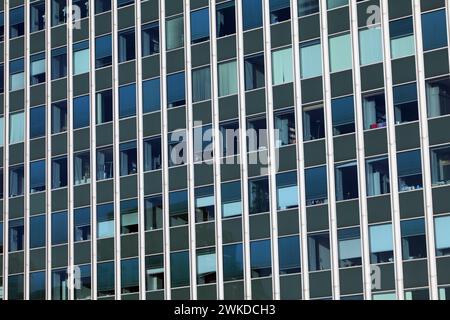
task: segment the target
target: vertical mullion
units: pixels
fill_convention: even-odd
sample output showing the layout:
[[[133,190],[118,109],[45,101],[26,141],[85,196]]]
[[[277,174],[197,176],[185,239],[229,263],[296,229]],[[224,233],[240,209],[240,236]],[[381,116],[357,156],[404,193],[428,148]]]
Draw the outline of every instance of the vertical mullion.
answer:
[[[190,274],[190,282],[191,300],[197,300],[196,255],[196,237],[195,202],[194,190],[195,186],[194,181],[194,157],[193,155],[194,139],[193,129],[194,131],[192,98],[192,85],[191,72],[192,68],[191,53],[190,12],[190,0],[184,0],[184,7],[185,45],[185,59],[186,99],[187,125],[187,148],[188,192],[188,203],[189,207],[188,211],[189,237]]]
[[[89,47],[91,51],[90,58],[90,72],[89,76],[90,86],[90,94],[89,98],[90,102],[90,143],[91,175],[91,182],[90,195],[91,199],[90,204],[91,241],[91,300],[97,300],[97,212],[96,208],[97,202],[97,173],[96,150],[96,112],[97,108],[96,97],[96,82],[95,49],[95,10],[94,1],[90,1],[88,10],[89,14]]]
[[[216,242],[216,261],[217,295],[218,300],[224,300],[223,253],[222,223],[221,190],[221,151],[219,117],[218,81],[217,53],[216,20],[216,9],[215,11],[216,0],[210,0],[209,6],[210,18],[210,46],[211,54],[210,61],[211,79],[212,83],[211,88],[211,96],[213,119],[213,138],[214,150],[213,154],[215,201],[215,220]]]
[[[277,209],[276,169],[278,158],[276,155],[274,121],[273,101],[272,70],[271,36],[270,13],[269,1],[263,1],[263,29],[265,64],[265,76],[266,102],[266,107],[268,142],[268,164],[270,204],[270,228],[271,244],[272,276],[272,285],[273,299],[278,300],[280,299],[280,284],[279,275],[278,252],[278,234]]]
[[[367,204],[366,174],[365,163],[364,132],[364,126],[362,108],[362,100],[361,77],[359,57],[360,58],[357,2],[351,1],[350,6],[351,34],[353,54],[353,68],[354,90],[355,111],[356,147],[358,170],[358,181],[359,205],[360,217],[361,243],[363,279],[364,298],[370,299],[371,295],[371,274],[370,263],[369,240]]]
[[[429,146],[428,123],[427,104],[426,106],[425,71],[422,37],[422,32],[421,9],[420,0],[413,0],[413,12],[414,30],[416,46],[416,58],[418,98],[419,114],[419,121],[421,148],[422,170],[423,180],[425,217],[427,241],[427,249],[428,253],[427,258],[430,295],[431,300],[438,300],[437,276],[436,255],[435,247],[434,218],[431,179],[431,166]]]
[[[3,265],[3,288],[4,294],[3,299],[8,300],[8,284],[9,262],[9,186],[9,93],[10,80],[9,69],[10,60],[9,62],[9,4],[10,0],[4,0],[4,59],[5,63],[4,64],[4,109],[4,153],[3,157],[4,177],[4,204],[3,202],[4,238]]]
[[[327,1],[321,1],[320,12],[321,34],[322,42],[323,68],[324,102],[325,135],[326,137],[326,155],[328,182],[329,224],[330,246],[331,273],[332,285],[332,294],[334,299],[339,300],[340,298],[339,273],[337,232],[336,209],[335,182],[334,161],[334,141],[332,121],[331,98],[330,62],[329,56],[327,6]]]
[[[140,300],[146,300],[145,273],[145,218],[144,195],[144,161],[143,157],[144,153],[143,144],[143,100],[142,95],[143,91],[142,84],[142,52],[141,25],[142,21],[141,12],[141,1],[139,0],[135,2],[136,24],[136,35],[137,39],[136,44],[136,79],[137,97],[136,101],[137,115],[137,144],[138,166],[138,204],[139,220],[138,224],[139,250],[139,264]]]
[[[45,34],[46,60],[46,220],[46,226],[45,233],[46,237],[45,241],[46,245],[45,249],[46,255],[46,273],[45,278],[46,288],[45,292],[47,301],[51,299],[51,234],[50,232],[51,228],[52,190],[52,173],[51,169],[52,153],[51,147],[52,135],[51,126],[52,120],[51,111],[52,101],[51,97],[52,93],[51,88],[52,87],[51,76],[51,19],[45,19]],[[46,17],[51,17],[51,1],[45,1],[45,7]]]
[[[24,117],[25,121],[24,128],[25,131],[24,136],[24,200],[24,268],[24,299],[28,301],[29,295],[29,262],[30,264],[29,255],[29,237],[30,199],[30,132],[29,128],[30,122],[30,49],[29,14],[29,0],[25,0],[24,3],[24,38],[25,42],[24,65],[25,90],[24,91],[25,98],[24,109]]]
[[[67,77],[68,92],[67,99],[67,116],[68,128],[67,132],[68,144],[68,201],[69,199],[67,212],[68,224],[68,258],[67,273],[68,293],[68,299],[73,301],[74,295],[74,290],[73,286],[74,282],[73,265],[74,258],[73,235],[73,221],[74,199],[74,163],[73,159],[74,155],[73,136],[73,72],[74,74],[73,65],[73,11],[72,0],[67,0],[66,14],[67,40],[67,58],[68,56]]]
[[[170,301],[171,297],[171,287],[170,244],[170,227],[169,223],[170,219],[169,214],[169,188],[168,181],[169,177],[168,172],[169,168],[168,167],[169,156],[168,151],[168,130],[167,107],[167,84],[166,80],[167,70],[166,47],[166,33],[165,0],[159,0],[160,14],[160,60],[161,64],[160,71],[161,99],[161,105],[162,131],[161,135],[162,157],[162,168],[163,214],[163,231],[164,271],[164,277],[165,299]]]
[[[237,26],[236,30],[237,46],[238,85],[239,115],[240,159],[241,180],[242,182],[241,186],[242,204],[243,245],[244,263],[244,298],[247,300],[251,300],[252,296],[250,254],[250,234],[248,198],[248,165],[246,137],[246,113],[245,90],[244,48],[243,27],[243,20],[242,1],[236,1],[236,20]]]
[[[303,121],[302,100],[301,83],[299,37],[298,6],[298,0],[292,0],[291,5],[292,27],[291,25],[294,74],[295,108],[296,131],[297,149],[297,172],[299,208],[300,212],[299,217],[300,244],[301,248],[300,253],[301,257],[302,285],[302,299],[308,300],[310,296],[309,287],[308,259],[307,230],[306,200],[305,169],[305,163],[303,139]]]
[[[395,120],[393,96],[393,85],[391,59],[390,44],[388,0],[381,0],[381,5],[382,27],[383,32],[384,64],[386,107],[387,128],[388,138],[388,154],[390,170],[391,196],[391,205],[394,247],[394,260],[395,276],[397,299],[404,300],[404,293],[402,255],[401,240],[400,217],[400,210],[398,188],[397,152],[396,139]]]
[[[121,300],[121,270],[120,241],[121,233],[120,222],[121,218],[120,213],[120,157],[119,118],[119,110],[118,67],[118,15],[117,0],[112,0],[112,12],[111,10],[113,24],[112,25],[112,64],[113,68],[112,72],[113,76],[112,82],[113,86],[113,135],[114,181],[114,223],[115,229],[114,236],[115,248],[114,252],[115,274],[115,296],[117,300]]]

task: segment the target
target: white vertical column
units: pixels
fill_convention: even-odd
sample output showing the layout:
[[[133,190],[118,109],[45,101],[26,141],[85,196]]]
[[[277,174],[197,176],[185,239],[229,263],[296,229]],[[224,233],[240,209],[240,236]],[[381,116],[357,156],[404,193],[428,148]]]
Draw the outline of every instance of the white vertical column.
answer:
[[[299,221],[300,243],[301,248],[300,252],[301,258],[302,284],[302,299],[309,300],[310,296],[309,285],[309,274],[307,234],[306,194],[305,177],[305,164],[303,138],[303,120],[302,103],[300,59],[299,38],[298,4],[297,0],[291,0],[291,12],[292,22],[291,26],[292,38],[292,42],[294,74],[295,114],[296,123],[297,157],[297,175],[299,207]]]
[[[90,86],[89,96],[90,106],[90,142],[91,180],[91,187],[90,192],[91,202],[90,212],[91,234],[91,300],[97,300],[97,212],[96,208],[97,200],[97,174],[96,151],[96,111],[97,105],[96,101],[95,60],[95,10],[94,1],[89,1],[89,47],[91,51],[90,58],[90,72],[89,76]]]
[[[424,204],[427,241],[428,265],[428,272],[430,292],[430,300],[438,300],[437,274],[436,257],[434,222],[433,211],[432,186],[431,175],[431,166],[429,146],[427,102],[425,83],[425,73],[424,58],[422,38],[422,31],[421,8],[420,0],[413,0],[413,12],[414,30],[416,46],[416,58],[418,98],[419,116],[419,121],[421,148],[421,152],[423,184]]]
[[[274,125],[273,94],[272,83],[272,65],[271,42],[270,11],[269,1],[263,1],[263,30],[265,62],[265,77],[266,99],[266,108],[268,135],[268,166],[269,182],[270,204],[270,223],[271,247],[273,299],[278,300],[280,299],[280,289],[278,247],[278,234],[277,211],[277,191],[276,186],[277,156]]]
[[[3,299],[8,301],[8,284],[9,262],[9,246],[8,242],[9,236],[9,99],[9,89],[10,85],[9,76],[9,12],[9,0],[4,0],[4,68],[4,145],[3,163],[4,173],[4,179],[3,183],[4,197],[3,205],[4,235],[3,266]]]
[[[142,83],[142,52],[141,25],[142,21],[141,16],[141,0],[137,0],[135,4],[136,28],[136,79],[137,97],[136,101],[137,127],[137,145],[138,167],[138,205],[139,219],[138,223],[139,263],[140,300],[145,300],[146,296],[145,279],[146,275],[145,270],[145,217],[144,194],[144,165],[143,122],[143,100],[142,96],[143,92]]]
[[[45,285],[46,289],[45,294],[47,300],[51,300],[51,218],[52,204],[51,206],[52,199],[51,195],[52,185],[52,173],[51,169],[52,153],[52,136],[51,125],[52,121],[51,108],[52,104],[51,93],[51,48],[51,19],[49,18],[51,15],[51,1],[45,1],[45,45],[46,51],[45,55],[46,77],[46,136],[46,204],[46,229],[45,233],[46,259],[46,268]]]
[[[238,86],[239,114],[240,160],[241,179],[242,183],[241,186],[242,204],[243,208],[242,213],[243,235],[244,272],[244,298],[251,301],[252,295],[251,268],[250,261],[250,232],[248,198],[248,167],[247,154],[246,131],[246,116],[245,93],[245,76],[244,55],[243,22],[242,1],[236,1],[236,20],[237,26],[236,30],[237,46]]]
[[[358,187],[359,197],[360,224],[361,236],[361,245],[363,278],[363,284],[364,296],[367,301],[371,298],[371,288],[372,284],[371,279],[370,256],[368,221],[367,200],[366,177],[365,159],[364,136],[364,130],[363,111],[361,90],[361,77],[359,57],[360,57],[359,42],[358,18],[357,3],[354,1],[350,1],[350,11],[353,57],[353,74],[354,92],[355,112],[356,150],[358,169],[358,179],[359,183]]]
[[[118,65],[118,15],[117,0],[113,0],[112,3],[112,39],[112,68],[113,100],[113,133],[114,173],[114,214],[115,230],[114,234],[115,250],[115,298],[120,301],[121,297],[121,258],[120,241],[121,233],[120,222],[121,218],[120,213],[120,156],[119,117],[119,97],[118,86],[119,82]]]
[[[193,117],[192,94],[192,83],[191,72],[192,68],[191,53],[190,10],[190,0],[184,0],[184,4],[185,48],[185,68],[186,90],[187,131],[187,148],[188,192],[188,198],[189,212],[188,216],[189,232],[189,244],[190,266],[190,282],[191,300],[197,300],[196,253],[196,239],[195,202],[195,196],[194,192],[195,188],[194,179],[194,150]]]
[[[25,129],[24,136],[24,207],[24,283],[24,299],[29,300],[29,265],[30,261],[29,258],[30,248],[29,241],[30,237],[29,235],[30,229],[29,225],[30,213],[30,129],[30,73],[30,50],[29,5],[29,0],[25,0],[24,3],[24,38],[25,42],[24,59],[24,77],[25,82],[24,99],[25,97],[24,106],[24,117],[25,121],[24,128]]]
[[[68,252],[67,283],[71,285],[68,286],[68,300],[74,300],[74,289],[72,284],[74,283],[73,267],[74,257],[73,230],[74,191],[74,178],[73,174],[74,170],[74,165],[73,156],[74,152],[73,137],[73,76],[74,72],[73,67],[73,23],[72,0],[67,0],[66,18],[67,30],[67,58],[68,63],[67,68],[67,127],[68,155],[67,160],[68,166],[68,205],[67,209],[68,225]]]
[[[380,0],[381,8],[384,55],[385,61],[384,66],[385,86],[386,108],[388,143],[388,148],[390,173],[391,195],[391,207],[394,243],[395,277],[396,285],[397,299],[404,300],[404,295],[402,255],[401,240],[400,217],[400,213],[398,187],[397,160],[396,134],[395,127],[395,119],[393,97],[393,85],[391,59],[390,42],[389,25],[388,0]]]
[[[166,301],[171,299],[171,281],[170,250],[170,231],[169,202],[169,184],[168,163],[169,159],[168,144],[168,130],[167,107],[167,83],[166,79],[167,71],[166,46],[166,29],[165,6],[165,0],[159,0],[160,12],[160,64],[161,62],[160,71],[161,97],[161,105],[162,131],[161,135],[162,157],[162,171],[163,211],[163,239],[164,261],[164,277],[165,297]]]
[[[330,247],[332,290],[333,298],[339,301],[340,297],[339,266],[337,232],[336,209],[335,183],[334,160],[334,149],[332,117],[331,102],[330,60],[329,57],[328,32],[327,9],[327,1],[321,1],[320,13],[322,46],[323,64],[324,105],[324,113],[326,140],[326,157],[327,163],[328,189],[329,223]]]
[[[215,214],[216,248],[216,272],[217,294],[217,300],[224,300],[224,292],[223,259],[223,249],[222,226],[222,211],[221,188],[221,145],[219,120],[220,122],[219,113],[218,85],[217,48],[217,38],[216,34],[217,30],[216,25],[216,12],[215,8],[216,4],[216,0],[210,0],[209,4],[210,20],[210,45],[211,55],[210,59],[211,81],[212,124],[214,149],[213,154],[214,178],[215,200]]]

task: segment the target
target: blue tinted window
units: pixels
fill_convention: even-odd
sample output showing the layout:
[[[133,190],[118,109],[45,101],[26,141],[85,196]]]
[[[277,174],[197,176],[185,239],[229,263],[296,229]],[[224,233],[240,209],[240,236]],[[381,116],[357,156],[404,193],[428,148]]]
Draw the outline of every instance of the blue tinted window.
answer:
[[[111,35],[104,35],[106,36],[99,37],[95,39],[95,64],[96,68],[98,68],[110,65],[112,62],[112,50]]]
[[[296,273],[300,272],[300,242],[298,236],[292,236],[286,237],[279,238],[278,242],[279,250],[279,262],[280,274],[285,274]]]
[[[30,191],[31,193],[45,190],[45,174],[46,170],[45,165],[45,160],[41,160],[39,161],[31,162],[30,165]]]
[[[226,281],[242,279],[243,277],[243,266],[242,249],[242,245],[241,243],[235,244],[223,246],[223,280]]]
[[[21,6],[14,9],[10,10],[9,14],[10,34],[10,38],[20,37],[20,36],[24,35],[24,6]]]
[[[171,107],[183,105],[185,104],[185,75],[183,71],[179,73],[173,74],[167,76],[167,93],[168,97],[167,98],[168,106]]]
[[[142,82],[143,98],[143,111],[144,113],[156,111],[160,110],[160,78],[148,80]]]
[[[30,273],[29,294],[30,301],[31,300],[45,300],[45,283],[46,285],[45,278],[45,271],[41,271],[39,272],[34,272]]]
[[[46,234],[46,216],[44,215],[40,215],[38,216],[34,216],[30,217],[30,248],[34,248],[43,247],[45,246]]]
[[[159,52],[159,26],[158,22],[157,22],[145,25],[142,26],[142,56],[144,57],[150,55],[155,54]]]
[[[189,253],[190,252],[186,251],[181,252],[171,253],[170,257],[171,269],[170,267],[171,279],[171,286],[174,287],[188,286],[190,284],[189,279]]]
[[[301,16],[307,15],[319,12],[320,9],[319,0],[299,0],[298,5],[298,15]]]
[[[23,250],[24,246],[24,223],[23,219],[17,219],[15,220],[10,220],[9,223],[9,251],[13,252]]]
[[[86,96],[78,97],[73,100],[73,108],[74,112],[73,117],[73,125],[74,129],[80,128],[84,127],[89,126],[89,118],[90,114],[89,107],[89,97],[87,94]]]
[[[319,204],[326,203],[327,199],[327,177],[326,166],[311,168],[305,170],[305,175],[306,197],[306,205],[315,205]]]
[[[126,293],[139,292],[139,268],[138,259],[137,258],[133,259],[121,260],[121,288],[122,294]]]
[[[67,216],[67,212],[59,212],[57,213],[53,213],[52,216],[51,228],[52,230],[52,245],[67,243],[67,233],[68,227]]]
[[[235,4],[235,0],[230,1],[216,5],[216,21],[217,37],[221,37],[236,33],[236,27]]]
[[[191,12],[191,39],[192,43],[198,43],[209,39],[209,12],[207,7],[203,9]]]
[[[97,266],[97,288],[98,296],[100,297],[114,295],[115,291],[115,284],[114,262],[108,262],[104,263],[99,263]]]
[[[52,80],[61,78],[66,76],[67,72],[67,52],[66,54],[67,48],[65,47],[60,47],[62,48],[53,49],[51,53],[51,70]]]
[[[82,208],[74,210],[74,241],[79,241],[90,240],[91,236],[90,217],[90,209],[91,208],[87,207],[86,208]]]
[[[136,89],[135,84],[131,84],[129,85],[123,86],[119,88],[119,114],[120,118],[122,118],[135,115],[136,111]]]
[[[334,135],[338,135],[355,132],[354,113],[354,103],[353,96],[348,97],[340,98],[332,100],[332,111],[333,133]]]
[[[37,107],[30,109],[30,138],[35,138],[40,137],[45,135],[45,106],[39,106],[41,107]]]
[[[243,20],[243,26],[244,30],[247,30],[260,27],[262,26],[262,0],[242,0]]]
[[[447,36],[446,19],[445,10],[439,10],[428,13],[422,14],[422,25],[423,47],[424,50],[430,50],[446,46],[447,44]]]
[[[114,206],[112,202],[107,204],[99,205],[97,207],[97,237],[101,238],[114,237]]]
[[[291,19],[290,18],[290,0],[270,0],[270,15],[271,23],[276,23]]]
[[[252,278],[265,277],[271,275],[271,251],[270,240],[263,240],[259,241],[254,241],[250,243],[250,258],[251,266]]]

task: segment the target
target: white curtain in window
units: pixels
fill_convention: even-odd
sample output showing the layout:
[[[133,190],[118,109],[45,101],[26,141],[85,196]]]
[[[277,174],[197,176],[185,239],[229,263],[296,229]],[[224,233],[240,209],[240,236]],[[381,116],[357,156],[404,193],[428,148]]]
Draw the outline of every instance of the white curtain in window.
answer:
[[[10,91],[12,91],[19,90],[24,88],[24,74],[23,72],[19,72],[21,73],[12,74],[10,78]]]
[[[97,178],[100,179],[104,179],[106,178],[105,165],[105,155],[104,153],[100,151],[101,152],[97,152]]]
[[[310,116],[308,112],[304,112],[303,115],[304,120],[303,121],[304,130],[305,140],[309,140],[312,138],[311,129],[311,123]]]
[[[412,35],[408,35],[408,36],[396,38],[391,40],[391,53],[392,59],[400,58],[406,56],[413,55],[415,50],[414,45],[414,36]]]
[[[178,18],[171,19],[166,21],[166,44],[167,50],[169,50],[177,48],[183,46],[184,40],[184,34],[183,17],[176,17]]]
[[[322,62],[321,47],[320,43],[314,43],[316,44],[302,46],[300,49],[301,69],[301,78],[308,78],[320,76],[322,73]]]
[[[376,119],[376,104],[375,100],[371,99],[364,99],[363,101],[364,115],[364,128],[366,129],[370,129],[371,124],[376,124],[377,120]]]
[[[17,113],[10,115],[10,138],[9,140],[10,144],[18,143],[23,141],[24,139],[24,112],[19,112],[21,113]]]
[[[435,218],[436,240],[436,249],[441,250],[450,248],[450,216],[444,216],[446,217],[441,217]]]
[[[359,31],[360,43],[360,61],[361,65],[373,64],[374,63],[381,62],[383,58],[382,52],[381,33],[381,27],[373,27]]]
[[[351,43],[350,34],[346,34],[338,36],[329,38],[329,44],[330,64],[331,72],[337,72],[350,69],[352,68],[352,58]]]
[[[440,89],[439,85],[427,84],[426,88],[427,92],[427,99],[428,113],[429,117],[436,117],[441,115],[441,111],[440,113],[441,108],[441,104]]]
[[[219,86],[219,96],[223,96],[230,95],[237,93],[237,65],[235,60],[230,62],[224,63],[218,65],[218,72],[219,80],[218,78]]]
[[[10,188],[10,196],[15,196],[19,194],[19,176],[17,172],[13,170],[11,170],[10,173],[10,184],[9,182]]]
[[[127,152],[123,151],[120,154],[120,171],[122,176],[124,175],[128,175],[128,156]]]
[[[278,131],[278,140],[276,141],[277,145],[276,147],[280,147],[280,146],[289,144],[289,120],[285,118],[285,119],[279,117],[275,117],[275,126]]]
[[[382,225],[370,226],[370,246],[372,254],[389,251],[393,251],[393,246],[392,225],[390,224],[386,224]]]
[[[85,73],[89,72],[89,49],[83,49],[85,50],[75,51],[73,54],[73,61],[74,75]]]
[[[277,85],[285,83],[293,82],[292,63],[292,49],[290,48],[274,51],[272,54],[272,65],[273,85]]]
[[[210,67],[193,70],[192,72],[193,80],[192,78],[193,102],[203,101],[210,99],[211,87],[210,68]]]
[[[40,74],[45,73],[45,59],[41,59],[43,60],[38,60],[31,63],[31,73],[32,75],[36,75]]]
[[[83,161],[81,157],[76,156],[75,158],[74,156],[74,184],[77,185],[83,183]]]
[[[60,187],[61,181],[61,166],[59,162],[53,161],[52,164],[52,185],[55,189],[56,188]]]

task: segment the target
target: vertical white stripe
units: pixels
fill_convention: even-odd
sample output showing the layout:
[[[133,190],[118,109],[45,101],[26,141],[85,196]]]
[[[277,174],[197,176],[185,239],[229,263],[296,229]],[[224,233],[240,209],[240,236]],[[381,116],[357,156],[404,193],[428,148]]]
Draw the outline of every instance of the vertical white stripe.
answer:
[[[352,1],[350,5],[350,12],[352,40],[353,54],[353,68],[354,90],[355,114],[355,124],[356,150],[358,166],[358,177],[359,183],[358,187],[359,195],[360,226],[361,234],[361,244],[363,280],[364,299],[370,299],[371,295],[371,275],[370,262],[368,220],[367,201],[366,178],[365,158],[364,137],[364,128],[362,99],[361,92],[361,77],[359,57],[360,57],[359,43],[358,14],[356,2]]]
[[[400,301],[404,299],[403,282],[403,274],[402,255],[401,240],[400,217],[398,186],[397,163],[397,155],[394,106],[393,105],[393,92],[392,85],[393,85],[392,74],[390,44],[388,2],[388,0],[381,0],[382,25],[383,35],[383,44],[385,61],[384,66],[385,85],[386,109],[388,144],[389,161],[390,169],[391,199],[391,206],[394,241],[395,276],[397,297]]]
[[[291,28],[292,36],[293,54],[295,101],[296,133],[297,145],[297,176],[299,195],[298,193],[299,205],[299,222],[300,244],[301,248],[300,252],[301,260],[302,282],[302,300],[308,300],[310,296],[309,288],[308,257],[307,231],[306,198],[305,171],[305,164],[303,138],[303,118],[302,99],[301,84],[300,59],[299,36],[298,4],[297,0],[291,0],[291,9],[292,23]]]
[[[327,5],[326,1],[322,1],[320,9],[321,11],[321,29],[323,64],[324,106],[324,118],[326,125],[325,129],[326,141],[326,157],[327,161],[328,189],[329,223],[331,266],[332,290],[333,298],[339,301],[340,297],[339,268],[337,232],[336,209],[335,183],[334,160],[334,148],[332,119],[331,100],[330,60],[329,56],[328,35]]]
[[[269,176],[270,208],[270,227],[271,243],[272,275],[272,283],[273,299],[278,300],[280,299],[280,286],[278,256],[278,234],[277,211],[277,198],[276,179],[277,161],[275,144],[274,117],[273,105],[272,72],[271,39],[270,12],[269,1],[263,1],[263,27],[265,63],[265,79],[266,101],[268,137],[268,172]]]
[[[241,186],[242,204],[243,208],[242,213],[243,237],[244,271],[244,298],[251,301],[252,295],[251,268],[250,263],[250,233],[248,201],[248,169],[246,135],[246,116],[245,93],[245,80],[244,57],[243,19],[242,2],[236,0],[236,20],[237,26],[236,30],[237,46],[238,85],[239,113],[239,119],[240,153]]]
[[[430,292],[430,299],[434,300],[438,300],[437,275],[434,227],[432,190],[431,185],[431,166],[429,146],[428,125],[428,118],[426,101],[425,76],[424,56],[423,52],[421,10],[420,0],[413,0],[413,4],[414,30],[416,46],[416,58],[418,98],[420,135],[422,163],[423,186],[424,202],[424,211],[426,227],[428,259],[428,272]]]

